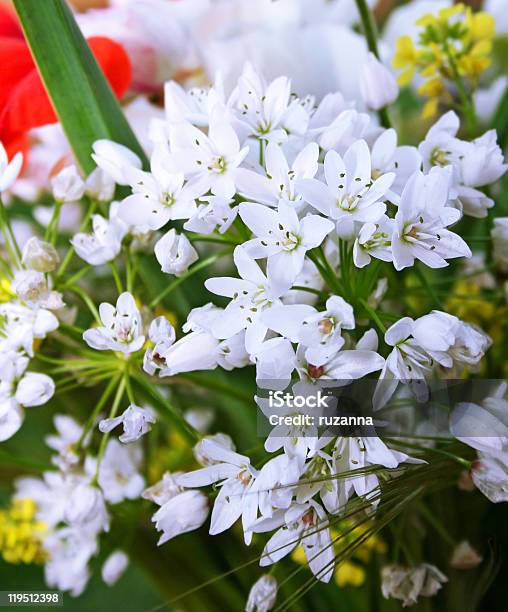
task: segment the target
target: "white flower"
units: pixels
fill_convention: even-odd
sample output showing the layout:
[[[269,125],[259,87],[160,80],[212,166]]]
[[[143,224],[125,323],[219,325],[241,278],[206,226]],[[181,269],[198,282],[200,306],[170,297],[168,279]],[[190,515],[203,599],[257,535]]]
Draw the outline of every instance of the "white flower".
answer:
[[[306,252],[320,245],[328,234],[334,229],[334,224],[329,220],[317,215],[307,215],[300,220],[295,210],[288,202],[281,200],[276,211],[260,204],[244,202],[240,204],[239,213],[243,221],[253,232],[256,237],[242,245],[248,255],[254,259],[268,258],[267,267],[267,274],[272,280],[275,286],[283,292],[290,288],[303,267]]]
[[[177,478],[177,482],[184,487],[203,487],[218,482],[221,489],[215,500],[211,518],[210,534],[215,535],[229,529],[241,515],[245,540],[248,545],[253,537],[250,528],[257,515],[258,502],[256,494],[251,494],[251,488],[258,472],[250,465],[250,459],[224,447],[209,439],[202,440],[201,449],[215,462],[205,467],[182,475]]]
[[[53,420],[57,434],[51,434],[45,437],[44,441],[48,447],[56,451],[58,455],[52,456],[51,461],[55,465],[63,472],[76,465],[79,461],[79,457],[76,451],[76,446],[83,434],[83,426],[79,424],[70,416],[61,414],[56,414]],[[86,447],[89,442],[91,436],[91,432],[84,437],[82,445]]]
[[[88,345],[97,350],[109,350],[120,351],[126,354],[140,350],[146,338],[142,335],[141,322],[141,317],[132,295],[125,291],[119,297],[115,307],[107,302],[99,305],[99,312],[103,326],[89,329],[84,332],[83,338]]]
[[[197,529],[203,525],[207,518],[209,510],[207,497],[202,492],[194,490],[188,490],[177,494],[161,505],[161,508],[153,515],[152,520],[155,524],[156,529],[163,532],[157,544],[159,545],[163,544],[173,538],[184,533]]]
[[[156,148],[151,158],[151,172],[145,172],[134,168],[126,172],[127,179],[133,191],[132,195],[123,200],[119,209],[119,217],[130,226],[147,227],[153,230],[159,229],[165,225],[171,220],[188,219],[193,215],[196,209],[195,199],[206,191],[195,180],[185,183],[183,174],[177,171],[171,161],[170,156],[164,147],[160,146]]]
[[[347,238],[354,235],[354,222],[377,222],[386,211],[386,205],[381,201],[392,184],[395,177],[393,173],[384,174],[372,182],[370,152],[365,141],[359,140],[348,149],[343,158],[335,151],[329,151],[326,155],[324,165],[326,185],[315,179],[303,179],[296,185],[305,199],[320,212],[336,222],[336,228],[339,236]]]
[[[303,200],[297,188],[297,181],[301,179],[314,178],[318,170],[319,146],[315,143],[310,143],[299,152],[290,167],[282,149],[279,145],[269,142],[265,150],[265,162],[266,172],[263,170],[255,172],[244,168],[239,169],[237,173],[237,184],[238,192],[249,199],[275,208],[281,199],[291,202],[297,208],[301,208]]]
[[[109,530],[109,517],[102,492],[96,487],[84,482],[79,482],[72,490],[70,495],[67,500],[64,515],[65,522],[72,526],[96,533]]]
[[[508,502],[508,453],[506,450],[495,455],[478,452],[478,459],[472,464],[471,475],[472,479],[477,488],[493,503]]]
[[[496,217],[493,222],[493,227],[491,231],[491,236],[493,244],[493,256],[496,264],[502,272],[508,272],[508,217]]]
[[[219,432],[217,434],[206,436],[195,445],[193,449],[193,453],[197,462],[203,466],[210,465],[221,462],[215,459],[215,454],[213,452],[214,447],[212,446],[212,455],[208,454],[209,447],[208,443],[203,445],[204,440],[209,440],[229,450],[236,451],[235,446],[230,436]]]
[[[273,284],[273,280],[265,275],[255,261],[249,257],[243,248],[239,245],[234,252],[234,261],[241,278],[220,277],[208,279],[205,283],[205,287],[214,294],[232,298],[221,317],[217,318],[212,325],[212,333],[218,338],[227,339],[246,328],[245,343],[247,352],[252,353],[258,348],[265,337],[268,328],[262,321],[261,314],[278,302],[283,290]]]
[[[101,168],[97,167],[90,173],[85,182],[85,190],[87,195],[94,200],[101,202],[108,202],[112,200],[115,190],[115,182],[112,177]]]
[[[114,259],[120,253],[122,240],[126,233],[126,227],[122,221],[111,213],[109,220],[97,214],[92,216],[93,234],[78,233],[72,238],[71,243],[74,247],[78,256],[85,260],[89,264],[94,266],[103,264]]]
[[[328,360],[318,366],[308,361],[306,357],[306,346],[299,345],[297,351],[297,369],[301,380],[312,382],[319,380],[322,383],[327,380],[334,381],[335,386],[347,384],[351,381],[383,368],[385,361],[376,351],[360,349],[334,351],[332,355],[328,355]]]
[[[384,174],[390,172],[395,174],[395,178],[390,189],[387,193],[388,198],[395,203],[397,203],[405,185],[410,176],[416,171],[421,169],[422,160],[417,148],[410,146],[397,146],[397,132],[392,128],[382,132],[376,139],[371,148],[371,155],[372,177],[375,179]]]
[[[44,273],[53,272],[59,263],[59,256],[54,246],[47,242],[40,240],[37,236],[32,236],[25,244],[22,251],[22,262],[25,267],[29,269]]]
[[[502,151],[496,143],[496,133],[494,129],[471,142],[462,141],[456,137],[460,125],[458,117],[453,111],[449,111],[438,120],[428,133],[425,140],[420,144],[419,150],[422,155],[425,171],[434,166],[451,166],[454,186],[458,203],[465,213],[480,218],[487,216],[487,210],[493,206],[494,202],[483,193],[476,188],[491,184],[498,180],[506,171],[508,167],[504,162]]]
[[[294,504],[287,510],[279,510],[270,518],[261,518],[252,525],[253,532],[262,532],[279,528],[265,546],[260,561],[262,567],[275,563],[290,553],[298,546],[302,544],[310,568],[317,579],[323,582],[329,582],[333,574],[335,565],[333,547],[326,512],[317,502],[312,500],[304,504]]]
[[[186,91],[176,81],[170,81],[164,84],[164,101],[167,120],[170,124],[188,121],[194,125],[201,127],[206,127],[214,110],[217,105],[224,107],[224,95],[223,87],[220,77],[217,78],[213,87],[205,89],[196,87]]]
[[[296,99],[291,100],[291,83],[287,77],[279,77],[268,84],[263,79],[254,69],[250,63],[246,63],[242,73],[239,78],[237,87],[233,92],[228,103],[235,106],[238,111],[238,119],[245,137],[252,136],[266,141],[281,143],[287,141],[287,133],[304,134],[308,124],[308,115]]]
[[[203,194],[210,190],[215,195],[228,198],[233,196],[236,191],[235,183],[237,169],[248,153],[248,147],[241,148],[238,138],[232,127],[222,115],[215,113],[211,120],[207,135],[190,124],[178,124],[172,127],[170,135],[171,149],[174,156],[176,166],[188,177],[196,181],[198,193]]]
[[[190,242],[185,234],[177,234],[176,230],[172,228],[161,238],[157,242],[154,249],[157,260],[161,266],[161,270],[166,273],[180,276],[186,272],[190,265],[199,259],[199,255]]]
[[[20,173],[23,161],[23,156],[21,153],[17,153],[11,161],[9,162],[6,151],[2,143],[0,141],[0,194],[13,186]]]
[[[36,301],[40,298],[43,293],[47,292],[47,284],[45,275],[41,272],[37,272],[33,270],[17,270],[11,283],[11,287],[20,299],[25,302]]]
[[[263,575],[254,583],[250,590],[246,606],[246,612],[267,612],[272,609],[276,602],[278,586],[277,581],[273,576],[267,575]]]
[[[99,430],[103,433],[109,432],[122,423],[124,433],[119,436],[119,440],[124,443],[128,443],[136,441],[142,436],[151,430],[151,424],[156,422],[155,416],[152,410],[147,408],[142,408],[132,403],[120,416],[112,418],[104,419],[99,422]]]
[[[369,136],[370,118],[368,114],[359,112],[354,109],[346,109],[339,113],[333,121],[322,129],[318,141],[320,147],[327,151],[333,149],[337,151],[340,155],[344,155],[347,150],[360,139],[363,139]]]
[[[148,374],[153,375],[157,370],[166,367],[165,353],[175,341],[176,336],[174,328],[165,317],[161,316],[156,318],[151,322],[148,333],[149,340],[155,345],[146,350],[143,363],[143,368]]]
[[[103,139],[94,142],[92,157],[96,164],[119,185],[124,185],[128,184],[127,173],[133,169],[141,169],[142,165],[141,161],[137,155],[124,146],[108,140]]]
[[[45,338],[48,333],[58,328],[58,320],[53,313],[41,307],[35,306],[30,308],[15,302],[7,302],[0,305],[0,329],[2,333],[0,339],[0,344],[3,350],[9,349],[14,350],[22,349],[31,357],[33,357],[33,345],[34,339]]]
[[[373,405],[375,410],[384,406],[392,396],[400,382],[407,383],[414,381],[413,387],[418,397],[428,394],[426,384],[420,385],[431,372],[434,364],[430,355],[416,341],[412,336],[415,324],[414,320],[408,317],[404,317],[395,323],[386,331],[384,339],[386,344],[394,347],[386,360],[373,396]]]
[[[434,310],[429,314],[421,317],[415,321],[412,334],[419,345],[437,362],[444,367],[450,368],[454,364],[477,366],[492,342],[490,338],[482,331],[450,314]]]
[[[342,336],[342,329],[354,329],[355,323],[353,309],[344,299],[338,296],[331,296],[326,303],[326,310],[319,312],[311,306],[300,304],[277,306],[263,314],[262,318],[269,328],[281,334],[293,342],[301,344],[305,349],[305,358],[315,366],[320,366],[325,363],[341,349],[345,342]]]
[[[199,199],[197,208],[194,214],[183,226],[185,230],[205,234],[212,234],[215,230],[222,234],[226,232],[231,226],[237,215],[238,207],[231,198],[225,198],[217,196],[204,196]]]
[[[266,389],[285,389],[291,380],[291,375],[296,365],[296,359],[294,350],[290,342],[286,339],[278,337],[264,341],[256,352],[251,356],[256,364],[256,382],[259,387]]]
[[[391,242],[392,233],[393,233],[394,220],[383,215],[377,223],[368,222],[362,226],[354,243],[353,252],[353,260],[355,265],[361,269],[371,262],[372,257],[385,261],[392,261]]]
[[[411,606],[415,604],[420,596],[430,597],[436,594],[447,580],[446,576],[434,566],[424,563],[419,565],[407,568],[402,566],[394,565],[388,565],[383,568],[381,574],[382,582],[381,587],[383,595],[386,599],[391,598],[402,600],[403,607]]]
[[[379,61],[373,53],[369,53],[367,60],[361,67],[360,71],[359,80],[360,90],[363,100],[368,107],[374,110],[378,110],[392,103],[396,100],[399,91],[396,80],[391,71]]]
[[[121,550],[116,550],[108,556],[103,565],[101,571],[101,575],[104,582],[109,586],[111,586],[116,583],[127,568],[129,561],[129,559],[125,552]]]
[[[368,437],[339,437],[336,442],[333,454],[333,472],[337,474],[365,469],[373,465],[380,465],[390,468],[394,468],[409,458],[405,453],[392,450],[379,438],[374,436]],[[375,507],[379,502],[379,481],[376,474],[368,472],[342,479],[338,482],[339,494],[339,500],[348,500],[354,491],[358,496],[364,496],[372,502]]]
[[[120,444],[116,439],[109,439],[99,470],[98,483],[103,491],[104,497],[109,503],[115,504],[127,499],[137,499],[141,494],[144,488],[144,479],[138,471],[142,457],[141,448],[135,444],[126,445]],[[91,462],[90,469],[94,467]]]
[[[79,201],[85,193],[85,184],[78,171],[75,165],[71,165],[66,167],[51,179],[51,185],[54,198],[57,202],[66,203]]]
[[[15,395],[16,401],[23,406],[27,407],[43,405],[53,396],[55,389],[54,381],[48,376],[44,374],[33,372],[27,372],[17,384]]]
[[[397,271],[412,266],[417,258],[430,268],[439,268],[447,266],[447,259],[461,257],[471,257],[472,253],[462,238],[445,228],[460,219],[460,212],[453,208],[446,206],[449,196],[451,174],[445,169],[433,168],[427,176],[417,171],[411,176],[403,191],[396,216],[392,244],[393,263]]]

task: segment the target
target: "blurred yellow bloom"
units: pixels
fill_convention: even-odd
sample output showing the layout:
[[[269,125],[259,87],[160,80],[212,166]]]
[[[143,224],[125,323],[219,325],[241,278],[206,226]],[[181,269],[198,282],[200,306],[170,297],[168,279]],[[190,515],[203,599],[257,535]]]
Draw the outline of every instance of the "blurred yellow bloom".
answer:
[[[415,22],[421,29],[416,45],[407,34],[398,39],[392,63],[394,68],[401,70],[398,79],[399,85],[407,85],[417,73],[426,80],[417,91],[428,99],[422,113],[424,118],[429,118],[436,114],[440,104],[453,101],[446,83],[452,81],[461,95],[463,104],[470,104],[464,101],[465,96],[470,96],[477,85],[478,77],[489,67],[492,48],[492,40],[495,34],[495,22],[493,16],[485,12],[474,13],[470,7],[460,3],[451,7],[443,9],[434,14],[426,14]]]
[[[10,301],[16,294],[12,290],[10,280],[4,276],[0,276],[0,303]]]
[[[365,571],[361,565],[348,561],[343,561],[336,569],[334,573],[334,578],[336,583],[340,588],[348,585],[358,587],[364,583],[366,576]]]
[[[5,562],[16,564],[23,563],[27,564],[34,563],[40,564],[44,562],[46,556],[42,544],[42,539],[46,530],[46,525],[36,519],[36,503],[30,499],[13,500],[10,507],[4,510],[0,510],[0,552]]]

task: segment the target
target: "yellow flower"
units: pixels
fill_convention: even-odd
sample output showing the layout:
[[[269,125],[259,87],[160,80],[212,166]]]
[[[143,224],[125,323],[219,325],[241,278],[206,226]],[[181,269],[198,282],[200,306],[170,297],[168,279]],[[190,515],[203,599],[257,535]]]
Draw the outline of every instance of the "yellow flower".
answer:
[[[46,530],[46,525],[36,519],[37,506],[32,499],[18,499],[11,502],[11,507],[0,511],[0,553],[6,562],[16,564],[23,563],[27,564],[32,563],[42,564],[47,556],[42,545],[42,540]]]
[[[471,36],[474,41],[489,40],[493,40],[495,33],[495,21],[493,16],[486,12],[479,12],[472,15],[468,25],[470,30]]]
[[[360,586],[364,583],[366,575],[363,567],[355,563],[348,561],[344,561],[338,565],[334,573],[334,578],[336,583],[339,587],[343,587],[349,585],[356,587]]]
[[[9,279],[5,276],[0,276],[0,303],[9,301],[16,296],[11,287],[11,283]]]

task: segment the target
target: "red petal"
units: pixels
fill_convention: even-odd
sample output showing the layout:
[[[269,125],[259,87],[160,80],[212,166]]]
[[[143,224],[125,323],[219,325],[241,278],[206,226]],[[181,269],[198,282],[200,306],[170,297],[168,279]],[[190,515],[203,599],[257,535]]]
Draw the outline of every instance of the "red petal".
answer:
[[[17,17],[13,10],[8,7],[4,5],[0,5],[0,37],[6,37],[19,38],[23,39],[23,33],[18,21]]]
[[[120,99],[129,87],[132,79],[132,69],[129,57],[123,47],[118,43],[106,37],[92,37],[87,40],[98,62],[117,97]]]
[[[24,40],[19,40],[15,38],[0,38],[0,125],[3,111],[13,88],[28,74],[34,69],[34,64],[29,50]]]
[[[0,113],[0,128],[3,127],[5,131],[14,133],[21,132],[50,123],[55,123],[57,119],[36,68],[34,68],[29,71],[17,82],[12,78],[9,87],[5,88],[8,95],[7,100],[1,100],[3,84],[0,88],[0,102],[4,102],[2,111]],[[97,37],[88,41],[93,52],[98,62],[109,81],[116,95],[121,96],[128,88],[131,81],[131,66],[129,58],[121,45],[107,38]],[[19,70],[14,70],[14,76],[19,76]],[[8,59],[13,60],[10,54]]]

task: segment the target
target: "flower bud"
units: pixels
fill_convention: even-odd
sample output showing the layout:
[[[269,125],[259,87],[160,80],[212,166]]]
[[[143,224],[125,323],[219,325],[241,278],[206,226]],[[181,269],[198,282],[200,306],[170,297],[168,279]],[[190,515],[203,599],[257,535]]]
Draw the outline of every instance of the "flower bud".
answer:
[[[208,515],[208,499],[202,492],[195,490],[187,490],[172,498],[161,507],[154,515],[152,520],[155,524],[157,530],[162,531],[163,533],[158,543],[160,545],[179,535],[196,529],[202,526]]]
[[[190,265],[199,259],[198,254],[185,235],[178,235],[175,229],[171,229],[155,244],[155,254],[163,272],[179,276],[186,272]]]
[[[42,405],[48,401],[53,396],[55,388],[53,380],[49,376],[42,374],[28,371],[18,383],[16,390],[15,397],[16,401],[23,406],[29,407]]]
[[[278,587],[277,580],[272,576],[268,575],[264,575],[256,581],[250,590],[246,606],[246,612],[267,612],[272,609],[276,601]]]
[[[481,563],[483,559],[473,547],[468,542],[464,540],[457,545],[453,552],[450,564],[453,568],[463,570],[473,569]]]
[[[194,447],[193,452],[196,459],[201,465],[208,466],[217,463],[217,461],[211,458],[206,451],[206,445],[203,446],[203,441],[208,440],[212,441],[228,450],[235,451],[234,443],[229,435],[222,433],[218,433],[213,435],[207,436],[198,442]]]
[[[54,198],[58,202],[64,203],[67,202],[75,202],[80,200],[84,194],[85,190],[85,185],[75,165],[65,167],[65,168],[52,178],[51,183]]]
[[[373,53],[369,53],[368,59],[362,66],[360,70],[359,83],[361,94],[366,106],[374,110],[378,110],[395,101],[398,95],[398,87],[395,78],[388,68],[383,65],[375,56]]]
[[[129,560],[128,556],[122,550],[116,550],[107,558],[102,567],[101,573],[103,581],[109,586],[111,586],[117,582],[128,566]]]
[[[115,182],[105,171],[98,167],[97,166],[88,177],[85,184],[86,186],[86,192],[91,198],[100,202],[107,202],[111,201],[114,195],[115,187]]]
[[[33,235],[24,245],[22,253],[22,262],[25,267],[32,270],[43,273],[54,271],[59,263],[59,256],[55,248],[49,243],[41,240]]]
[[[47,289],[46,279],[42,273],[32,270],[24,270],[16,273],[12,283],[12,288],[20,299],[24,301],[36,301]]]

